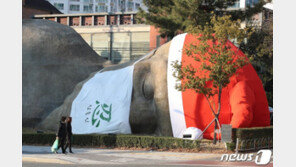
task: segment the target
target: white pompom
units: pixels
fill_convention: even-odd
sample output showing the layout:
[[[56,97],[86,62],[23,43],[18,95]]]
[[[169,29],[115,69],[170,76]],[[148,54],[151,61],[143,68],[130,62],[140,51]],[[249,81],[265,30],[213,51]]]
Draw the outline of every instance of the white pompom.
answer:
[[[186,129],[183,133],[183,138],[186,139],[196,140],[199,139],[203,139],[203,135],[201,130],[195,127],[190,127]]]

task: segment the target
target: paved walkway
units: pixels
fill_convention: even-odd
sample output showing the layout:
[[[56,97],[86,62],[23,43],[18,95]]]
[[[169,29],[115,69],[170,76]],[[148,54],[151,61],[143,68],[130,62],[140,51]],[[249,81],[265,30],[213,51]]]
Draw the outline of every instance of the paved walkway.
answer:
[[[73,148],[74,154],[54,154],[50,152],[50,147],[46,146],[31,146],[23,145],[22,150],[23,155],[22,157],[23,167],[44,167],[69,166],[73,167],[88,166],[145,166],[149,167],[154,166],[197,166],[206,167],[213,166],[211,167],[238,166],[256,166],[254,162],[220,162],[221,154],[192,153],[169,152],[147,151],[120,150],[108,149],[80,148]],[[268,166],[274,166],[271,162]]]

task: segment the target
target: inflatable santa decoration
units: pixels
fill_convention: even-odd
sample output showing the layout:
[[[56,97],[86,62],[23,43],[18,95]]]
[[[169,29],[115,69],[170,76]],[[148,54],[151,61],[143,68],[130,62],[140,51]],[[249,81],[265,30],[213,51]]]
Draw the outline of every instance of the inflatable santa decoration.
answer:
[[[197,133],[201,134],[207,126],[211,123],[214,118],[214,116],[204,95],[197,93],[193,90],[188,89],[183,92],[176,90],[175,86],[178,81],[173,75],[174,70],[171,64],[177,60],[186,66],[186,65],[190,64],[198,69],[199,63],[185,54],[184,47],[194,42],[198,42],[195,36],[188,34],[180,34],[172,39],[169,52],[168,61],[168,70],[167,74],[168,92],[169,108],[173,134],[174,137],[182,138],[185,131],[189,128],[195,128]],[[220,124],[231,124],[233,128],[254,127],[270,126],[270,118],[267,99],[263,86],[260,79],[251,64],[247,64],[238,70],[236,74],[230,77],[230,83],[222,89],[221,100],[221,109],[219,119]],[[214,133],[214,123],[200,136],[207,139],[213,139]],[[246,57],[234,44],[229,41],[227,43],[235,54]]]

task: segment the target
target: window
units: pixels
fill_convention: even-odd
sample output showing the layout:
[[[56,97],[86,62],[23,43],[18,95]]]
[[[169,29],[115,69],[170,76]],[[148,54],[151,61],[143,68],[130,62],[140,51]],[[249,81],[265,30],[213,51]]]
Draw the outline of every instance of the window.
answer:
[[[107,3],[107,0],[96,0],[97,3]]]
[[[110,12],[117,12],[117,5],[116,0],[111,0],[110,3]]]
[[[161,37],[158,35],[156,38],[156,47],[158,48],[160,45],[160,41]]]
[[[116,7],[112,6],[110,6],[110,12],[116,12]]]
[[[93,0],[85,0],[82,2],[87,3],[93,3]]]
[[[89,5],[84,5],[83,7],[83,11],[86,12],[92,12],[93,10],[93,5],[91,4]]]
[[[128,11],[133,11],[133,9],[134,3],[132,2],[128,2]]]
[[[137,11],[140,7],[140,4],[138,3],[137,4],[136,2],[135,7]]]
[[[270,16],[270,12],[265,10],[264,15],[266,20],[270,18],[271,14]]]
[[[236,0],[238,1],[234,2],[233,6],[229,7],[232,8],[240,8],[240,0]]]
[[[81,0],[69,0],[72,2],[79,2]]]
[[[118,0],[118,3],[120,7],[120,11],[123,12],[125,11],[125,0]]]
[[[252,7],[259,2],[257,1],[259,0],[246,0],[246,6],[248,6]]]
[[[80,9],[79,10],[80,6],[81,5],[70,5],[70,11],[79,11]]]
[[[104,5],[99,5],[98,8],[97,12],[108,12],[108,6]]]
[[[62,3],[54,3],[54,6],[59,10],[64,10],[64,4]]]

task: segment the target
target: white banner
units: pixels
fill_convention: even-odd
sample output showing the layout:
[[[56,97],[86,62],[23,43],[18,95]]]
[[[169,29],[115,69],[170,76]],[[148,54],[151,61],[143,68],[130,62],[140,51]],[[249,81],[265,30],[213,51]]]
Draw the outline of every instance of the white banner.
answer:
[[[153,54],[156,50],[153,50],[129,66],[121,69],[96,73],[93,77],[86,82],[75,99],[72,103],[71,113],[70,115],[72,118],[72,130],[74,134],[84,134],[95,133],[106,134],[110,133],[119,134],[130,134],[131,132],[129,121],[130,108],[133,85],[133,77],[134,65],[146,57]]]
[[[95,76],[86,82],[83,86],[80,92],[73,102],[71,110],[72,124],[72,130],[74,134],[102,133],[102,134],[113,133],[130,134],[131,132],[129,121],[129,115],[130,109],[133,80],[133,74],[134,66],[132,65],[118,70],[102,72],[98,72]]]

